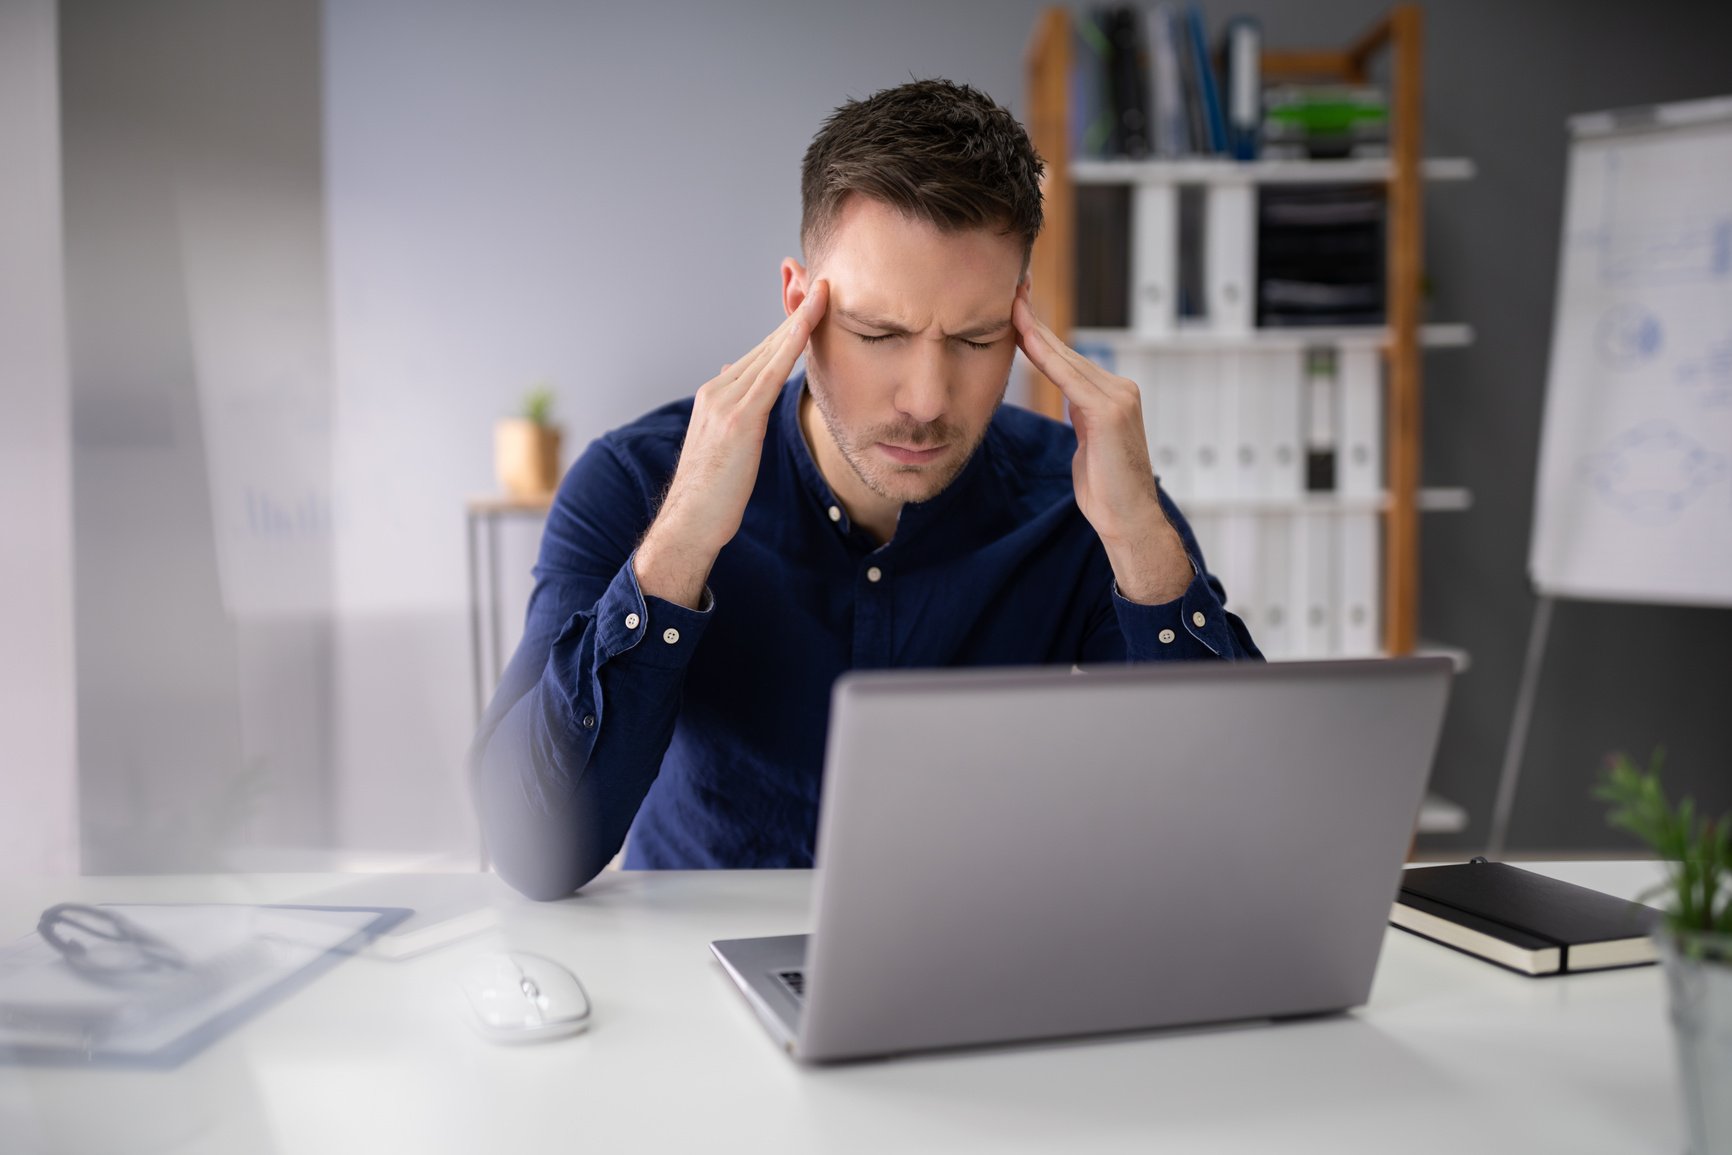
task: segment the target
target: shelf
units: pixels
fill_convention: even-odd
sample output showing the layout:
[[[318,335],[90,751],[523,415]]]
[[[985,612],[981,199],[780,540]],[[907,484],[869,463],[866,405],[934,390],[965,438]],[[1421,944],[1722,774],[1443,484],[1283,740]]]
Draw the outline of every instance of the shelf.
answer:
[[[1141,337],[1134,330],[1115,328],[1077,328],[1072,331],[1072,346],[1080,351],[1089,344],[1140,352],[1213,352],[1231,349],[1293,350],[1325,345],[1346,348],[1384,348],[1392,342],[1392,330],[1382,326],[1263,328],[1239,335],[1215,333],[1204,329],[1188,329],[1181,325],[1171,336]],[[1419,327],[1420,346],[1431,349],[1462,348],[1473,344],[1474,332],[1469,324],[1430,324]]]
[[[1262,160],[1241,162],[1228,159],[1133,160],[1116,159],[1072,161],[1069,171],[1073,183],[1081,185],[1170,184],[1340,184],[1389,183],[1395,179],[1395,163],[1389,158],[1333,160]],[[1468,158],[1428,158],[1420,161],[1420,175],[1427,181],[1464,181],[1476,176],[1476,164]]]
[[[1390,505],[1389,495],[1344,496],[1322,493],[1309,493],[1294,497],[1241,497],[1219,498],[1189,497],[1179,494],[1170,495],[1187,517],[1233,514],[1284,514],[1320,516],[1384,512]],[[1463,512],[1472,508],[1472,493],[1465,488],[1435,487],[1419,490],[1418,505],[1422,512]]]

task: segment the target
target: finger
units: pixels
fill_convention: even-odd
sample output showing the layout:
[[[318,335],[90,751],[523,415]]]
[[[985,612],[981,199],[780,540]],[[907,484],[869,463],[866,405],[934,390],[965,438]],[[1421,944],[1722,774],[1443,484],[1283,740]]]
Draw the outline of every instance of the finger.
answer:
[[[1103,390],[1111,391],[1115,378],[1100,366],[1071,347],[1033,313],[1031,306],[1029,314],[1036,329],[1051,347],[1077,370],[1085,380]]]
[[[812,335],[811,315],[803,303],[793,316],[793,325],[781,340],[781,344],[757,373],[757,377],[748,392],[748,402],[768,408],[778,396],[790,373]]]
[[[1025,299],[1019,299],[1013,306],[1013,319],[1016,323],[1019,345],[1032,362],[1072,404],[1086,405],[1101,392],[1100,386],[1087,378],[1078,366],[1060,353],[1063,343],[1035,319]]]
[[[829,301],[829,285],[827,280],[822,279],[815,281],[802,304],[802,308],[811,310],[809,320],[814,331],[818,323],[826,313]]]
[[[784,319],[753,348],[735,360],[724,365],[723,369],[711,382],[715,389],[725,391],[727,387],[745,378],[749,381],[754,368],[763,362],[793,322],[793,315]]]
[[[730,368],[711,381],[712,391],[719,399],[731,397],[750,388],[758,372],[773,354],[780,340],[784,339],[794,323],[795,317],[791,314],[746,355],[731,363]]]

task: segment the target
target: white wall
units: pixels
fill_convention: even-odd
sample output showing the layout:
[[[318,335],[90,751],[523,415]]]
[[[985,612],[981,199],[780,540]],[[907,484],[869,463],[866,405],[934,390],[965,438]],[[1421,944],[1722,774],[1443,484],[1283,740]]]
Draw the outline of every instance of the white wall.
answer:
[[[0,779],[0,878],[27,873],[74,873],[78,863],[76,745],[73,653],[70,417],[61,243],[59,111],[55,0],[12,0],[0,5],[0,495],[5,496],[4,531],[0,538],[0,733],[7,739]]]

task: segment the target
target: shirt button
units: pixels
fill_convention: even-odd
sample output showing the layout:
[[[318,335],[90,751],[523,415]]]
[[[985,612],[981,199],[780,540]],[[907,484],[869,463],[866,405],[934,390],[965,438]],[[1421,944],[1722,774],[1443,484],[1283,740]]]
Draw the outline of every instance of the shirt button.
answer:
[[[827,510],[829,518],[832,522],[839,522],[843,513],[837,505],[831,505]]]
[[[880,581],[883,575],[881,569],[875,566],[869,568],[866,572],[866,577],[869,582],[876,583]]]
[[[679,641],[680,635],[677,629],[670,627],[664,631],[662,636],[665,643],[671,645],[675,644]]]
[[[1200,628],[1204,626],[1206,621],[1205,615],[1200,611],[1192,613],[1192,621],[1195,626]]]
[[[639,625],[641,620],[639,615],[636,612],[627,614],[624,620],[624,624],[628,630],[635,630]]]
[[[1165,628],[1160,631],[1158,636],[1160,641],[1164,644],[1169,644],[1173,642],[1176,636],[1174,631],[1169,628]]]
[[[592,714],[585,714],[581,720],[582,727],[587,730],[595,728],[596,723],[596,717]]]

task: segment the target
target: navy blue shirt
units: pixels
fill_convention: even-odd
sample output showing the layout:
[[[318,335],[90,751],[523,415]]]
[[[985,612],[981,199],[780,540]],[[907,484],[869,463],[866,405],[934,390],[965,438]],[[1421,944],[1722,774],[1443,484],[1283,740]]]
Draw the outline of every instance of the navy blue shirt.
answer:
[[[671,404],[592,443],[563,480],[545,529],[523,638],[482,721],[470,756],[484,834],[498,873],[524,893],[545,899],[568,894],[594,876],[627,841],[627,866],[657,868],[803,867],[812,865],[831,687],[841,672],[860,668],[982,666],[1261,657],[1241,621],[1223,609],[1224,592],[1205,570],[1193,533],[1165,494],[1160,497],[1198,575],[1180,599],[1160,606],[1137,605],[1118,595],[1104,547],[1074,501],[1071,469],[1077,441],[1070,427],[1014,407],[999,407],[979,448],[949,487],[929,501],[903,506],[893,539],[882,546],[851,522],[812,458],[798,419],[805,375],[796,373],[784,388],[768,426],[758,479],[738,533],[716,558],[701,611],[641,594],[630,562],[675,469],[691,413],[691,399]]]

